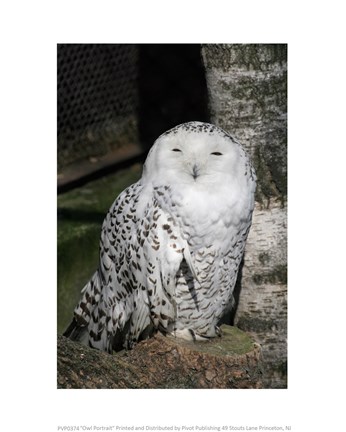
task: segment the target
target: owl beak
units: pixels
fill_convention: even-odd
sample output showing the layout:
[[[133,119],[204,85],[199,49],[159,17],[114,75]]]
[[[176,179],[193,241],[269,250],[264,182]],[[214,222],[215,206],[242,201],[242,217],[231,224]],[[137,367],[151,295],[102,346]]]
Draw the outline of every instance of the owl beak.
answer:
[[[197,165],[198,164],[194,164],[192,168],[192,175],[194,179],[195,181],[196,179],[199,175],[199,169]]]

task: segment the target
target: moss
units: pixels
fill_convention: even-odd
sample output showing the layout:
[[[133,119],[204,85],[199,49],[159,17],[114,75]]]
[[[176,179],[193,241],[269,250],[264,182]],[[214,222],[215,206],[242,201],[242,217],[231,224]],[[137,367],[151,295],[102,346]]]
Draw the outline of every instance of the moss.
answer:
[[[221,326],[222,338],[213,338],[208,341],[194,342],[181,341],[180,345],[190,347],[194,350],[218,356],[231,355],[240,355],[245,354],[253,350],[254,340],[249,335],[238,328],[225,325]]]

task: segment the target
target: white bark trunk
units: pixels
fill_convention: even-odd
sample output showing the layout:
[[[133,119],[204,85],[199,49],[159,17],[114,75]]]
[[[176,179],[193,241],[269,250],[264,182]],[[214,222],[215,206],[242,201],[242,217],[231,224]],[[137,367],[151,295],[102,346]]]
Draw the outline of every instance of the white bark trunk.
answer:
[[[262,346],[264,359],[267,366],[265,380],[266,387],[286,387],[286,374],[287,352],[286,344],[287,330],[287,287],[286,283],[287,251],[286,158],[286,129],[287,125],[286,112],[286,45],[206,45],[201,48],[206,71],[212,121],[232,134],[244,145],[251,156],[258,176],[257,202],[253,217],[253,222],[248,239],[242,272],[240,295],[234,322],[240,328],[252,332]]]

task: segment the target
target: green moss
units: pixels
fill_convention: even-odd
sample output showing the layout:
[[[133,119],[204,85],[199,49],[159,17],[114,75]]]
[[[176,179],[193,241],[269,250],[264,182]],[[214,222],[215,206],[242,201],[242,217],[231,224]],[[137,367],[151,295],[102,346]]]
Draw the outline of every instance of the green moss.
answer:
[[[130,169],[121,171],[101,179],[89,183],[84,186],[58,196],[58,294],[58,332],[63,332],[68,325],[73,315],[73,310],[80,297],[80,291],[90,278],[98,266],[100,233],[103,220],[110,206],[118,195],[128,186],[138,180],[141,174],[141,165],[135,165]]]
[[[246,333],[236,327],[226,326],[221,326],[222,338],[213,338],[206,342],[203,341],[199,342],[181,342],[182,345],[190,347],[198,351],[219,356],[230,355],[240,355],[245,354],[253,350],[254,340]]]

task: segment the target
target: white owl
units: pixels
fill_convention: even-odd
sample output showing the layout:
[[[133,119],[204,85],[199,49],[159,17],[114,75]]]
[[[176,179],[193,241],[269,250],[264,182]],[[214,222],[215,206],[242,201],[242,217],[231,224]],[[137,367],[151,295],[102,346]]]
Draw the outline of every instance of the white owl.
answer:
[[[190,122],[179,125],[160,136],[153,145],[146,160],[141,179],[121,193],[109,210],[103,223],[100,244],[100,260],[98,269],[82,291],[82,297],[74,312],[74,319],[64,335],[93,347],[110,352],[124,348],[131,348],[137,341],[149,337],[157,331],[172,334],[179,338],[194,340],[206,340],[219,334],[218,323],[232,303],[232,295],[251,222],[256,184],[255,172],[244,149],[232,136],[216,126],[200,122]]]

